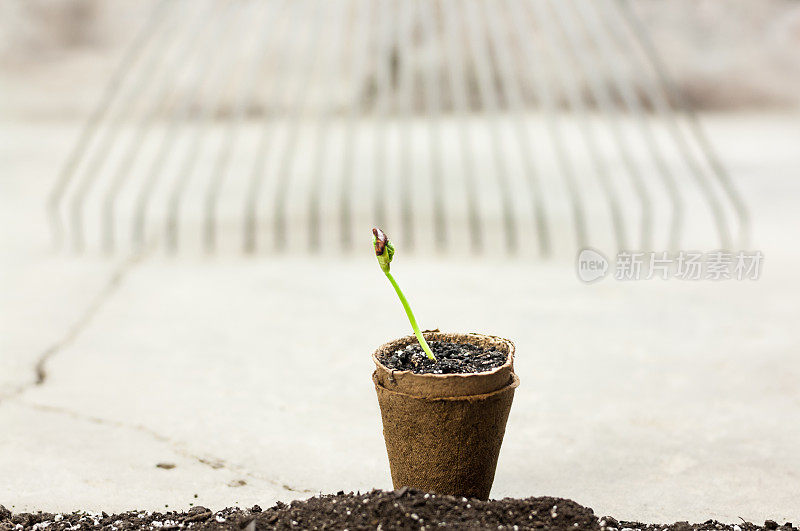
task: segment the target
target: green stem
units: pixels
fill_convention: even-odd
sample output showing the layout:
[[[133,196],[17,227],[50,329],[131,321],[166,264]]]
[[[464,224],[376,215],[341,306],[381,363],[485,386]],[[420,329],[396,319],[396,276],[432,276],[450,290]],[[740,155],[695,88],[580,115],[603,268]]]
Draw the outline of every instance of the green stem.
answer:
[[[386,271],[385,274],[394,288],[402,304],[416,336],[423,350],[429,359],[435,362],[436,359],[420,330],[409,304],[399,286],[393,277],[390,272]]]

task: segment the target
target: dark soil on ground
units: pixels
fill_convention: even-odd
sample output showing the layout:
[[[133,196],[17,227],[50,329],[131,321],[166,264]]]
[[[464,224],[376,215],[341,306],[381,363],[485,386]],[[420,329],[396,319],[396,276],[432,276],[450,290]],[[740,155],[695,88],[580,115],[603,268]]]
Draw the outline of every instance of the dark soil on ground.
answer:
[[[263,529],[328,530],[415,530],[428,529],[579,530],[622,531],[626,528],[632,530],[709,531],[798,530],[787,523],[781,526],[768,520],[763,527],[744,522],[729,525],[710,520],[702,524],[677,523],[669,525],[657,525],[618,521],[610,517],[597,518],[592,510],[567,499],[546,497],[484,501],[426,493],[404,488],[394,491],[373,490],[367,493],[324,495],[288,504],[280,503],[264,511],[257,505],[248,510],[230,508],[215,512],[203,507],[194,507],[186,512],[168,512],[132,511],[114,515],[79,512],[68,514],[31,513],[13,514],[0,505],[0,530],[35,529],[68,530],[110,529],[114,530],[147,529],[169,530],[186,529],[217,529],[254,531]]]
[[[485,372],[502,365],[507,360],[507,354],[498,350],[494,347],[487,349],[468,343],[455,343],[440,341],[429,341],[429,347],[438,361],[434,362],[428,358],[418,343],[412,343],[403,348],[387,354],[378,360],[387,368],[402,371],[409,370],[418,374],[437,374],[476,373]]]

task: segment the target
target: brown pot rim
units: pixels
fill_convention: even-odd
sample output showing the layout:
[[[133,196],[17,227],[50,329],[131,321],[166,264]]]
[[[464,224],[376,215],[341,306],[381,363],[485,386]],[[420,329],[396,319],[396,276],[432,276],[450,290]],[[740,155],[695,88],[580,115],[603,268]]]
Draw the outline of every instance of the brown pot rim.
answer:
[[[491,392],[487,393],[471,395],[449,396],[439,397],[429,397],[410,394],[388,389],[380,384],[377,377],[377,371],[373,371],[372,378],[376,388],[380,388],[382,392],[405,397],[411,399],[430,401],[475,401],[487,399],[491,397],[517,388],[520,383],[520,379],[515,373],[511,373],[511,381],[505,386]]]
[[[383,365],[377,357],[377,351],[386,346],[398,342],[404,342],[410,339],[416,340],[416,336],[412,335],[404,336],[385,343],[379,346],[372,354],[372,358],[378,370],[385,371],[393,376],[398,375],[402,377],[406,375],[411,375],[415,378],[429,379],[434,381],[450,379],[471,378],[475,378],[483,376],[488,376],[510,369],[513,373],[513,365],[515,350],[515,344],[509,339],[494,335],[475,332],[468,332],[466,333],[448,333],[452,335],[461,336],[465,338],[488,338],[506,345],[508,350],[508,355],[506,360],[503,364],[488,371],[476,373],[457,373],[439,374],[423,373],[425,374],[414,373],[410,370],[400,371],[391,369]],[[421,331],[426,340],[428,340],[428,335],[444,333],[437,329]]]

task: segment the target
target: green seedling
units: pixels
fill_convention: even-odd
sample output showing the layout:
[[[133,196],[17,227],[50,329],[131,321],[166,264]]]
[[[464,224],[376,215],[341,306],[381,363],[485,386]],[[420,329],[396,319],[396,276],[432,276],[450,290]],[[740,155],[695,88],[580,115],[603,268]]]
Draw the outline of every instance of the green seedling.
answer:
[[[381,269],[390,282],[397,294],[401,302],[420,345],[428,358],[435,362],[436,359],[420,330],[413,313],[407,300],[402,291],[390,272],[390,264],[394,255],[395,250],[393,246],[389,241],[387,236],[381,229],[373,228],[373,244],[376,256]]]

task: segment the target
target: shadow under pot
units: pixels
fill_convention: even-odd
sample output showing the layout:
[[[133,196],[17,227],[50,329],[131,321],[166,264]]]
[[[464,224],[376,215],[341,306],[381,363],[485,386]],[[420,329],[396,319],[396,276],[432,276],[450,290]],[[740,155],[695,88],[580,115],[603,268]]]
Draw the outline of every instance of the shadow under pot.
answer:
[[[384,435],[394,488],[409,487],[450,495],[488,499],[508,416],[519,380],[513,370],[514,346],[510,340],[476,333],[456,334],[427,331],[423,334],[428,343],[435,341],[475,345],[485,350],[494,349],[506,354],[505,363],[485,372],[441,374],[418,374],[408,370],[393,370],[383,365],[394,353],[418,342],[413,335],[389,342],[378,348],[372,355],[376,368],[373,376],[382,418]]]

